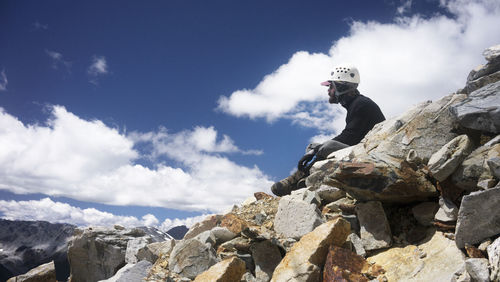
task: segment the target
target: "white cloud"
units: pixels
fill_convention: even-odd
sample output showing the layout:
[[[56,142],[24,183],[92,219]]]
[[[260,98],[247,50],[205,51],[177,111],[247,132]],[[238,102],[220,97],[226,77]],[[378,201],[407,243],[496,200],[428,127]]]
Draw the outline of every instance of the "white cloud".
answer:
[[[397,8],[397,13],[398,15],[402,15],[406,13],[410,12],[413,0],[403,0],[401,5]]]
[[[91,65],[88,67],[87,71],[90,78],[90,82],[97,85],[98,83],[98,77],[105,75],[109,73],[108,66],[106,59],[104,56],[93,56]]]
[[[8,82],[7,77],[5,73],[5,72],[4,68],[0,73],[0,91],[5,91],[7,90],[7,86]]]
[[[69,61],[65,60],[62,54],[58,52],[45,49],[45,53],[52,59],[52,68],[57,69],[61,68],[59,67],[64,67],[69,73],[72,63]]]
[[[498,44],[500,36],[500,2],[489,0],[455,0],[440,2],[454,17],[444,15],[396,17],[393,23],[366,22],[354,21],[351,25],[350,34],[334,42],[328,54],[313,54],[301,51],[293,55],[288,62],[264,78],[254,89],[237,90],[230,95],[220,97],[218,109],[237,117],[262,118],[271,121],[281,118],[290,120],[294,123],[319,129],[321,134],[331,134],[343,127],[344,115],[336,112],[337,105],[327,105],[326,88],[318,84],[326,79],[329,72],[336,64],[351,63],[358,67],[361,76],[360,91],[378,103],[387,118],[401,113],[413,105],[426,100],[434,100],[453,92],[464,86],[468,72],[479,64],[485,62],[480,53],[487,47]],[[403,7],[411,7],[411,1],[405,1]]]
[[[238,165],[221,154],[231,152],[242,152],[227,135],[218,140],[217,133],[214,128],[197,127],[193,130],[170,134],[164,129],[146,134],[136,133],[127,136],[97,120],[91,121],[84,120],[67,111],[64,107],[56,106],[52,110],[52,116],[45,125],[26,125],[11,115],[0,109],[0,182],[0,188],[20,194],[39,193],[54,196],[64,196],[79,200],[117,205],[135,205],[165,207],[184,210],[199,210],[222,211],[228,207],[241,202],[256,191],[269,191],[272,181],[257,167],[247,167]],[[157,163],[158,159],[167,157],[182,165],[182,168],[159,163],[152,169],[133,162],[143,156],[133,146],[146,143],[151,150],[145,153]]]
[[[189,228],[195,223],[204,219],[207,215],[192,217],[181,219],[166,219],[162,224],[153,214],[146,214],[140,219],[133,216],[121,216],[91,208],[82,209],[62,202],[55,202],[49,198],[45,198],[40,200],[18,201],[10,201],[0,200],[0,213],[3,213],[2,218],[10,220],[35,220],[46,221],[54,223],[68,223],[83,227],[88,226],[111,226],[118,224],[127,227],[148,226],[155,227],[163,231],[167,231],[176,226],[185,225]]]

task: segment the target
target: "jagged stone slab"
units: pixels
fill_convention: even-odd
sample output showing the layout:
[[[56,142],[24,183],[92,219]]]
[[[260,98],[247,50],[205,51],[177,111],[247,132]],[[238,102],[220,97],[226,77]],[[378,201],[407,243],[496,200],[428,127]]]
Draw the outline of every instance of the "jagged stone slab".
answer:
[[[205,271],[210,267],[219,261],[217,258],[215,251],[210,244],[206,244],[199,241],[194,238],[190,239],[184,240],[177,244],[172,251],[168,263],[169,270],[187,278],[194,279],[196,276]]]
[[[383,274],[384,270],[378,265],[371,265],[362,257],[346,249],[334,246],[330,246],[323,272],[323,282],[346,281],[369,281],[367,277],[376,277]]]
[[[375,263],[379,265],[386,271],[385,275],[389,281],[449,281],[454,277],[456,272],[464,266],[464,254],[456,247],[455,242],[445,237],[442,232],[432,232],[422,245],[409,245],[405,247],[391,248],[383,251],[366,259],[371,263]]]
[[[206,282],[210,281],[217,282],[221,282],[240,281],[243,275],[246,271],[245,262],[240,259],[236,257],[232,257],[224,260],[212,266],[207,270],[199,275],[193,280],[196,282]]]
[[[388,221],[381,203],[376,201],[373,201],[365,203],[358,203],[356,207],[356,211],[360,226],[360,236],[365,250],[373,250],[390,247],[392,243],[392,235]]]
[[[450,176],[468,155],[472,152],[473,148],[473,144],[467,135],[460,135],[452,140],[444,146],[438,151],[432,155],[428,163],[428,166],[434,178],[439,181],[443,181]]]
[[[482,146],[473,151],[462,163],[452,175],[452,182],[461,188],[467,191],[474,191],[478,190],[478,183],[489,179],[493,179],[490,168],[488,164],[488,160],[500,157],[500,134]]]
[[[201,233],[205,231],[211,230],[212,228],[216,227],[219,222],[220,224],[221,217],[223,216],[219,215],[213,215],[206,217],[204,220],[193,225],[184,236],[183,240],[184,239],[190,239],[195,237]]]
[[[291,249],[276,268],[271,279],[272,282],[291,281],[321,281],[321,271],[324,266],[329,245],[342,246],[345,242],[347,237],[350,232],[350,224],[344,220],[339,218],[327,222],[321,225],[309,233],[303,236],[299,242],[295,243]]]
[[[24,274],[13,277],[7,280],[7,282],[30,282],[34,281],[41,282],[57,282],[56,275],[55,266],[53,261],[48,263],[41,265],[31,270]]]
[[[298,239],[304,235],[310,232],[315,228],[325,222],[318,208],[320,202],[319,198],[315,192],[309,191],[306,188],[291,192],[293,194],[282,197],[279,202],[278,209],[274,222],[274,228],[276,232],[281,234],[286,237]]]
[[[458,104],[451,107],[450,110],[460,124],[464,127],[476,130],[500,134],[500,81],[497,82],[489,84],[471,93],[465,100]]]
[[[456,243],[459,248],[464,248],[466,243],[470,244],[474,244],[482,242],[482,240],[500,233],[500,214],[497,209],[500,205],[500,187],[482,191],[474,192],[469,195],[463,197],[459,211],[455,234]]]
[[[491,272],[490,277],[491,281],[500,281],[500,238],[499,236],[492,244],[487,247],[487,251],[489,260],[489,264],[491,268]]]

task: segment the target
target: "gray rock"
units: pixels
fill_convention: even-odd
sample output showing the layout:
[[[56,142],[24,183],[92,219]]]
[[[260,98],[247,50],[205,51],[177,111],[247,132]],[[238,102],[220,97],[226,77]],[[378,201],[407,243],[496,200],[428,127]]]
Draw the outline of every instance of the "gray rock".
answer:
[[[134,264],[138,262],[138,260],[136,256],[139,250],[140,249],[144,247],[148,244],[151,243],[148,239],[150,238],[141,237],[139,238],[135,238],[128,241],[127,245],[125,258],[125,262],[128,263]]]
[[[99,282],[131,282],[142,281],[147,276],[150,269],[151,269],[152,265],[149,261],[144,260],[134,264],[129,263],[123,267],[112,277],[108,279],[104,280],[100,280]]]
[[[391,230],[381,203],[376,201],[371,201],[369,202],[357,204],[356,211],[360,225],[360,236],[365,250],[372,250],[390,247],[392,243],[392,237]]]
[[[155,263],[158,258],[162,254],[170,254],[171,251],[175,245],[176,240],[172,239],[170,240],[161,242],[157,242],[149,244],[138,250],[137,254],[136,256],[139,261],[144,260],[146,260],[152,263]]]
[[[485,50],[484,49],[483,55],[487,61],[491,62],[498,58],[500,55],[500,45],[497,45],[490,47]]]
[[[451,282],[472,282],[471,278],[469,274],[465,268],[465,262],[464,264],[460,269],[455,272],[451,280]]]
[[[500,281],[500,238],[499,236],[492,244],[487,247],[487,252],[488,254],[491,271],[490,277],[491,281]]]
[[[500,134],[482,146],[473,151],[462,163],[454,173],[451,178],[454,184],[467,191],[474,191],[478,190],[478,183],[482,181],[485,182],[493,178],[490,168],[488,164],[488,160],[499,157],[500,153]],[[485,185],[489,186],[490,184]]]
[[[487,164],[490,169],[490,173],[495,177],[498,179],[500,179],[500,157],[494,157],[487,160]]]
[[[431,225],[435,215],[439,208],[439,204],[434,202],[423,202],[413,207],[412,210],[413,215],[415,218],[421,225],[425,226],[429,226]]]
[[[438,211],[435,215],[434,219],[440,221],[445,222],[456,221],[458,216],[458,207],[452,202],[442,197],[440,197],[439,201],[439,205],[440,207]]]
[[[226,228],[224,227],[216,227],[212,229],[211,232],[214,236],[217,243],[218,244],[220,244],[231,240],[236,237],[236,234],[235,234]]]
[[[470,258],[465,260],[465,267],[467,271],[473,280],[473,281],[482,282],[489,282],[490,280],[489,278],[488,259],[482,258]]]
[[[274,222],[274,227],[276,232],[282,234],[283,236],[297,239],[310,232],[315,228],[325,222],[318,208],[320,200],[316,193],[305,189],[301,189],[296,191],[293,191],[291,195],[285,196],[280,199]]]
[[[496,62],[494,66],[484,66],[475,73],[471,72],[473,80],[468,80],[466,87],[463,91],[467,94],[469,94],[489,84],[496,82],[500,80],[500,62]]]
[[[348,237],[348,241],[350,241],[351,242],[354,249],[355,253],[363,257],[366,257],[366,252],[363,246],[363,243],[361,239],[356,233],[351,233]]]
[[[191,239],[183,240],[176,245],[171,252],[168,264],[169,270],[188,278],[193,279],[198,275],[206,270],[219,261],[214,250],[209,244],[205,244],[193,238]]]
[[[272,277],[274,271],[276,267],[280,262],[282,258],[279,248],[269,240],[264,241],[253,244],[250,248],[255,265],[255,278],[259,281],[269,281]]]
[[[195,224],[188,230],[183,239],[190,239],[195,237],[201,233],[205,231],[210,230],[215,227],[216,227],[218,222],[221,220],[222,216],[220,215],[212,215],[207,217],[202,221]]]
[[[342,214],[342,218],[349,222],[351,226],[351,230],[354,232],[359,233],[360,231],[360,226],[359,221],[356,215],[346,214]]]
[[[464,248],[466,243],[473,244],[478,243],[487,238],[496,235],[500,233],[500,213],[497,212],[500,204],[500,188],[493,188],[488,190],[475,192],[463,197],[458,216],[455,235],[456,243],[459,248]]]
[[[328,203],[333,202],[341,198],[345,197],[345,195],[346,195],[344,191],[340,189],[335,187],[331,187],[327,185],[322,185],[318,188],[320,189],[315,190],[318,195],[322,201]]]
[[[500,133],[500,81],[489,84],[471,93],[470,94],[467,99],[450,108],[451,113],[455,116],[459,124],[466,128],[494,133]]]
[[[432,155],[428,163],[428,166],[434,178],[439,181],[443,181],[451,175],[467,156],[471,153],[473,149],[473,145],[471,141],[467,135],[460,135],[452,140],[444,146],[438,151]]]
[[[209,231],[205,231],[197,235],[195,238],[197,240],[203,244],[208,244],[212,246],[212,247],[215,246],[216,242],[216,238],[210,229]]]

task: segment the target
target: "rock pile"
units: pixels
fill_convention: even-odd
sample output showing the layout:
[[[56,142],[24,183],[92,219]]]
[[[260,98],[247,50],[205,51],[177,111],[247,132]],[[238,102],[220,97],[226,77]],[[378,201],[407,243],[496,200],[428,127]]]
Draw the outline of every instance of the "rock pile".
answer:
[[[500,45],[486,49],[484,54],[488,63],[470,72],[465,88],[434,102],[424,102],[403,114],[379,124],[357,145],[332,153],[329,158],[314,165],[305,187],[279,199],[260,192],[225,214],[211,216],[191,227],[182,240],[167,240],[156,242],[146,235],[132,230],[86,230],[77,235],[70,244],[69,253],[73,281],[138,281],[138,276],[147,281],[418,281],[500,281],[500,149]]]

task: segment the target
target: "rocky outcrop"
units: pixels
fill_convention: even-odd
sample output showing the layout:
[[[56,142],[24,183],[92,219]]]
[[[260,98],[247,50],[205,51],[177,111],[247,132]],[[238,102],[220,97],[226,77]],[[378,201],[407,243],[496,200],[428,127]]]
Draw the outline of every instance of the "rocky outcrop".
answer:
[[[24,274],[8,279],[7,282],[56,282],[56,275],[55,266],[54,262],[48,262],[50,263],[43,264],[31,270]]]

